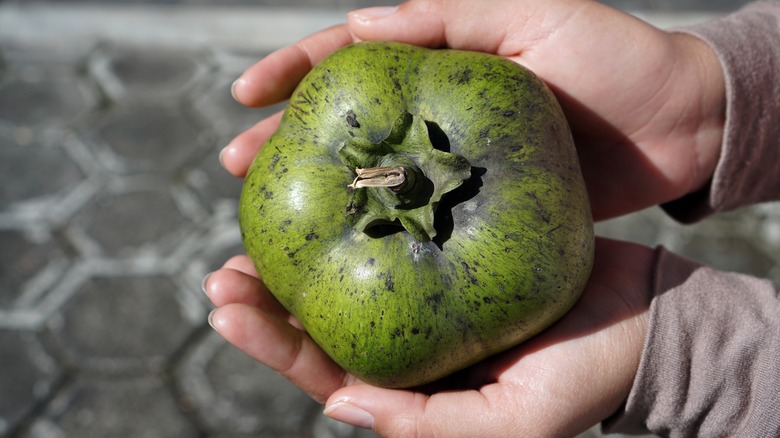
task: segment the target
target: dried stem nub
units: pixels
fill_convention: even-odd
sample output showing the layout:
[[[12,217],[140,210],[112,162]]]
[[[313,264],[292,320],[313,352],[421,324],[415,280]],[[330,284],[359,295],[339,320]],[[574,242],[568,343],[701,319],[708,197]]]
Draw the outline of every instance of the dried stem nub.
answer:
[[[386,187],[395,190],[401,188],[405,183],[407,179],[406,168],[399,166],[391,167],[355,168],[356,176],[352,183],[348,185],[348,188],[355,189],[369,187]]]

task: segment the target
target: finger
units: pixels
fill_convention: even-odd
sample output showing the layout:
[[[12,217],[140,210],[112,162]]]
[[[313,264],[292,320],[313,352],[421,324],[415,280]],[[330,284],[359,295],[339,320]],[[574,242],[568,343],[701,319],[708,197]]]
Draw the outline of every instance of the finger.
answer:
[[[259,275],[256,270],[251,260],[248,256],[244,255],[238,255],[230,258],[223,264],[223,268],[226,268],[238,271],[254,277],[259,279]]]
[[[328,357],[311,339],[306,333],[292,326],[284,320],[255,307],[238,304],[230,304],[213,311],[209,319],[213,328],[229,342],[253,358],[280,373],[319,402],[324,402],[328,396],[345,384],[346,373]]]
[[[235,99],[245,105],[253,107],[265,106],[279,102],[288,98],[301,79],[321,60],[336,50],[355,41],[353,36],[345,25],[338,25],[316,33],[300,41],[270,54],[245,71],[233,85],[232,92]]]
[[[288,318],[289,314],[269,292],[264,285],[258,278],[233,269],[223,268],[212,273],[207,279],[204,286],[205,293],[216,307],[221,307],[230,304],[242,304],[260,308],[267,312],[282,318]]]
[[[410,1],[395,7],[368,8],[350,12],[348,16],[348,26],[357,38],[368,40],[391,40],[429,47],[445,47],[494,53],[506,55],[504,44],[515,29],[527,28],[526,21],[536,6],[532,4],[520,6],[498,1],[492,2],[490,7],[485,7],[483,3],[470,1]],[[508,15],[507,11],[512,9],[513,13]]]
[[[245,304],[261,308],[268,312],[286,320],[296,328],[303,330],[303,326],[297,318],[286,310],[276,299],[265,286],[250,259],[246,256],[234,256],[225,263],[222,269],[211,274],[204,280],[203,289],[214,305],[218,307],[233,303]]]
[[[219,158],[222,165],[226,170],[236,177],[243,178],[246,174],[254,158],[263,145],[274,132],[277,129],[283,114],[282,110],[256,124],[232,140],[220,153]]]
[[[430,396],[410,391],[385,389],[360,384],[347,387],[336,392],[328,399],[324,413],[330,417],[359,427],[370,428],[383,436],[401,436],[406,437],[429,436],[464,437],[483,436],[503,436],[509,433],[517,437],[517,427],[512,427],[513,417],[519,413],[513,411],[521,406],[512,406],[511,401],[504,399],[502,386],[490,385],[479,391],[474,390],[443,392]]]

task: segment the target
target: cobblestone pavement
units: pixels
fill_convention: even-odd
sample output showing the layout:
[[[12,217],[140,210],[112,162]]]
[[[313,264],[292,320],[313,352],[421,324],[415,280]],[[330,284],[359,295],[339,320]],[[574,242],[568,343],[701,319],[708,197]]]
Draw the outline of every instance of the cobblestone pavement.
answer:
[[[231,101],[228,85],[248,66],[283,41],[302,35],[277,34],[277,15],[263,21],[262,7],[249,16],[223,7],[187,16],[189,33],[172,35],[152,26],[161,15],[175,22],[179,17],[169,9],[141,12],[124,8],[121,20],[118,12],[101,7],[78,9],[82,21],[74,21],[72,10],[58,5],[27,9],[24,5],[44,2],[0,2],[0,349],[0,436],[41,437],[257,437],[367,437],[373,434],[327,420],[317,405],[275,373],[249,359],[210,330],[205,322],[210,306],[200,290],[201,279],[230,256],[242,252],[235,219],[240,183],[218,167],[217,152],[230,138],[274,109],[248,110]],[[599,234],[655,245],[663,244],[675,251],[722,268],[780,280],[780,205],[769,204],[715,217],[694,226],[681,227],[654,209],[598,225]],[[302,8],[292,15],[313,27],[297,30],[308,34],[339,14],[302,11],[310,2],[283,2],[286,6]],[[266,24],[269,44],[243,40],[250,18]],[[241,26],[236,37],[214,35],[231,17]],[[659,2],[618,2],[628,9],[654,12]],[[325,5],[340,10],[381,2],[332,1]],[[725,2],[715,2],[710,10],[728,9]],[[72,38],[58,37],[54,29],[65,30]],[[153,37],[160,36],[167,44],[155,44]],[[199,2],[163,2],[195,5]]]

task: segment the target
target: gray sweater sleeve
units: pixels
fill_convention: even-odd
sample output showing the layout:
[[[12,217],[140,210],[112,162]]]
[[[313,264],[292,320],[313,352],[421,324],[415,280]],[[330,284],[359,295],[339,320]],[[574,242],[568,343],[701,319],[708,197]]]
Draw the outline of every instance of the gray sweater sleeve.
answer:
[[[654,297],[651,302],[648,332],[638,372],[624,408],[602,424],[606,432],[642,433],[652,432],[662,436],[683,437],[780,437],[780,297],[771,282],[740,274],[721,272],[675,255],[660,247],[656,254]]]
[[[649,313],[648,332],[638,372],[625,406],[602,424],[606,432],[644,433],[651,432],[665,436],[699,436],[780,437],[780,295],[771,282],[739,274],[720,272],[679,257],[659,247],[656,259],[654,293]],[[684,222],[694,221],[710,214],[760,202],[780,199],[780,2],[760,2],[752,4],[730,16],[685,30],[709,43],[721,59],[727,83],[727,114],[722,153],[709,189],[663,206],[669,214]]]
[[[669,214],[682,222],[692,222],[711,214],[761,202],[780,199],[780,1],[753,3],[732,15],[683,30],[702,39],[712,47],[720,59],[725,76],[727,97],[726,122],[720,159],[710,185],[703,191],[686,196],[663,206]]]

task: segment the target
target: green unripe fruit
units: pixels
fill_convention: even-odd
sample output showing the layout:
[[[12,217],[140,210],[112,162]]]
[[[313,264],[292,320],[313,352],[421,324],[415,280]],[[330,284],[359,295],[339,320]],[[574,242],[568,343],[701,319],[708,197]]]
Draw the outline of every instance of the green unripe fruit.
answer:
[[[339,365],[366,382],[388,387],[410,387],[435,380],[513,346],[537,334],[564,315],[578,299],[588,279],[593,262],[593,225],[586,191],[568,124],[554,95],[531,71],[500,57],[464,51],[426,49],[396,43],[374,42],[351,45],[326,58],[305,77],[293,94],[278,130],[262,148],[248,173],[240,203],[240,221],[244,245],[271,293],[303,323],[308,333]]]

